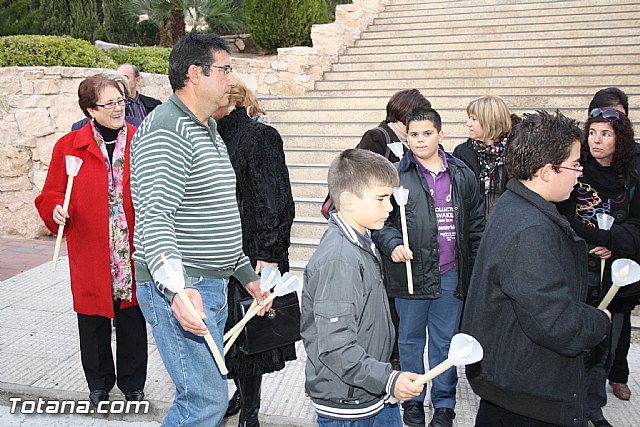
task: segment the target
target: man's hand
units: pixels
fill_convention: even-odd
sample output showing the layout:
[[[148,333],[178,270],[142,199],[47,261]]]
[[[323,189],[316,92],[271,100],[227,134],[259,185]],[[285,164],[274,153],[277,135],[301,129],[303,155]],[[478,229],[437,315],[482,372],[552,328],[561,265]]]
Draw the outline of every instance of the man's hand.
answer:
[[[245,288],[248,293],[256,300],[258,304],[262,306],[266,297],[270,295],[270,292],[261,293],[260,284],[260,280],[255,280],[257,281],[250,282]],[[257,316],[262,316],[271,308],[272,304],[271,302],[265,306],[258,312]]]
[[[203,308],[201,297],[198,290],[194,288],[186,288],[185,291],[197,311],[200,315],[200,318],[195,318],[189,313],[180,296],[176,294],[174,298],[171,306],[173,314],[184,330],[198,336],[204,336],[207,332],[207,328],[203,321],[206,317]]]
[[[66,221],[66,219],[70,217],[69,216],[67,212],[62,209],[64,208],[60,205],[56,205],[54,208],[53,213],[53,219],[56,224],[61,225],[65,225]]]
[[[399,245],[392,251],[391,258],[395,263],[399,263],[409,261],[413,259],[413,255],[411,250],[407,248],[403,245]]]
[[[273,268],[278,268],[278,264],[277,263],[273,263],[260,260],[257,260],[255,270],[256,274],[261,274],[261,273],[265,267],[270,266],[275,267]]]
[[[589,253],[598,257],[602,259],[608,259],[610,258],[612,254],[611,250],[605,247],[599,246],[598,246],[593,249],[589,251]]]
[[[408,372],[402,372],[396,381],[395,386],[393,392],[393,397],[401,401],[409,400],[417,396],[423,391],[424,385],[418,386],[414,385],[412,381],[416,379],[420,376],[414,373]]]

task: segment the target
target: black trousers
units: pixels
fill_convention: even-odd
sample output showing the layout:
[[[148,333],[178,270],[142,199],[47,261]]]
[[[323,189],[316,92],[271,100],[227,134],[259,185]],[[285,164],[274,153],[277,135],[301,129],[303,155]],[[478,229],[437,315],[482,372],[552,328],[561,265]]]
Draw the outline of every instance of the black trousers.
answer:
[[[521,415],[514,413],[481,398],[476,420],[475,427],[557,427],[557,425],[548,423]]]
[[[144,389],[147,371],[147,337],[145,320],[138,306],[121,309],[119,299],[114,304],[114,309],[116,329],[116,370],[114,366],[111,344],[112,328],[112,318],[94,315],[77,314],[82,365],[90,391],[101,389],[109,392],[117,382],[118,388],[124,393]]]
[[[628,382],[629,372],[629,368],[627,358],[630,347],[631,337],[631,313],[625,311],[622,325],[621,334],[615,351],[613,363],[608,376],[608,381],[616,383],[622,383],[626,384]]]

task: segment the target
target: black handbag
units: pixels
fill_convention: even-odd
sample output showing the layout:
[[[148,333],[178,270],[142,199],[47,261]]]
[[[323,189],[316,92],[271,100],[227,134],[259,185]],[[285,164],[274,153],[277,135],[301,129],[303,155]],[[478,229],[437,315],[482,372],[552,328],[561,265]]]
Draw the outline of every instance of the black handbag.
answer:
[[[255,316],[246,324],[237,341],[238,347],[244,354],[251,355],[263,352],[294,343],[301,339],[300,332],[300,308],[297,293],[294,292],[275,298],[269,311],[263,316]],[[253,302],[253,298],[244,298],[239,301],[240,314],[244,316]]]

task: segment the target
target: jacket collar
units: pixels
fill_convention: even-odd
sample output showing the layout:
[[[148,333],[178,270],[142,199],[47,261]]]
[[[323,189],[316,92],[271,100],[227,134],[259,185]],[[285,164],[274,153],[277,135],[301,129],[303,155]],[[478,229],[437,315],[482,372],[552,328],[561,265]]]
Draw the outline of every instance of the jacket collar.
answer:
[[[396,165],[399,172],[404,172],[408,171],[412,163],[417,165],[417,161],[415,159],[411,150],[409,150],[404,156]],[[452,170],[465,164],[462,161],[450,155],[445,152],[442,146],[439,146],[439,150],[441,150],[445,155],[447,165],[447,169]]]
[[[552,203],[547,201],[538,194],[528,188],[518,180],[513,178],[508,181],[507,185],[507,189],[534,206],[544,214],[552,221],[558,225],[569,238],[575,241],[580,241],[582,240],[575,232],[565,217],[558,212],[556,206]]]
[[[375,247],[371,239],[371,233],[367,228],[366,232],[369,242],[365,241],[354,228],[341,218],[337,212],[333,212],[330,216],[329,225],[335,225],[346,238],[353,244],[377,256],[376,254]]]

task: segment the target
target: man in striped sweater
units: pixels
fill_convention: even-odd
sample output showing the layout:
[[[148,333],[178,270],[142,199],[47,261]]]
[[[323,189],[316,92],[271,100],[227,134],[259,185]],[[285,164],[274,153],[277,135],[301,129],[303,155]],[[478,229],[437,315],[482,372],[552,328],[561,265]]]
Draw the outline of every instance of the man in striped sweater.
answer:
[[[141,125],[132,142],[131,153],[131,190],[136,217],[134,258],[137,283],[137,298],[147,322],[151,325],[154,337],[166,368],[176,386],[176,397],[162,425],[171,426],[216,426],[220,424],[228,402],[226,378],[218,370],[202,336],[206,333],[205,319],[218,348],[222,349],[222,335],[227,316],[226,300],[228,278],[233,274],[261,304],[264,298],[259,288],[259,279],[242,250],[241,224],[236,198],[236,178],[223,141],[217,132],[215,121],[209,117],[213,112],[228,104],[228,92],[234,84],[228,46],[222,38],[214,34],[192,33],[179,40],[171,52],[169,62],[169,79],[174,93],[166,103],[156,108]],[[188,295],[202,318],[191,318],[182,302],[158,280],[163,256],[181,263]]]

